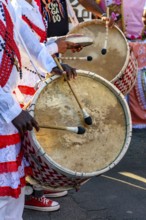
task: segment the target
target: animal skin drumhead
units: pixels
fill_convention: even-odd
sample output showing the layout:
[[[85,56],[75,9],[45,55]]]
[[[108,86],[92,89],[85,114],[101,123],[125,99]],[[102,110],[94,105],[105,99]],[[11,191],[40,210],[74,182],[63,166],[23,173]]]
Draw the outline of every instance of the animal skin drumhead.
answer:
[[[125,111],[118,97],[114,92],[110,90],[110,82],[108,85],[103,83],[93,76],[81,74],[79,74],[76,80],[72,80],[71,84],[80,101],[88,113],[92,117],[93,123],[91,126],[85,124],[82,113],[66,81],[61,77],[52,81],[42,89],[35,103],[34,115],[40,126],[66,126],[71,127],[82,126],[86,128],[85,134],[81,135],[72,132],[61,130],[48,129],[41,128],[40,131],[35,133],[36,139],[46,153],[55,163],[64,168],[75,172],[88,173],[99,171],[109,166],[121,153],[124,147],[127,131],[127,124],[125,115]]]
[[[109,28],[108,34],[107,47],[107,53],[103,56],[101,52],[104,47],[105,43],[106,32],[105,23],[102,22],[97,20],[91,20],[93,21],[89,21],[83,22],[76,26],[72,29],[70,30],[69,34],[82,34],[92,39],[93,40],[93,44],[89,46],[83,48],[80,52],[72,53],[72,51],[71,50],[67,50],[65,54],[62,55],[62,57],[81,57],[92,57],[91,61],[86,60],[88,59],[80,60],[76,60],[64,59],[62,58],[62,62],[64,62],[68,64],[77,69],[81,69],[86,71],[90,71],[96,73],[101,76],[110,81],[112,81],[121,71],[121,75],[123,73],[127,66],[129,58],[129,46],[127,41],[124,35],[120,29],[118,27],[114,26],[113,28]]]

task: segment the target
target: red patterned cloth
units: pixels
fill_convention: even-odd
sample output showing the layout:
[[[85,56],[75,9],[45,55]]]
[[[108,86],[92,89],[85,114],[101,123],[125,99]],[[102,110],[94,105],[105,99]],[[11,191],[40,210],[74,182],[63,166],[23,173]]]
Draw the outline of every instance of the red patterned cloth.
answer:
[[[41,0],[35,0],[35,1],[39,7],[41,13]]]
[[[14,58],[16,58],[19,64],[19,67],[21,67],[21,59],[19,50],[17,46],[16,40],[14,34],[14,27],[10,13],[12,9],[10,6],[10,2],[8,0],[8,6],[4,1],[4,3],[0,1],[1,10],[0,11],[0,30],[1,42],[0,46],[1,50],[0,57],[1,62],[0,65],[0,106],[1,104],[0,113],[0,196],[10,196],[16,198],[18,198],[21,192],[21,188],[25,186],[25,176],[31,171],[29,165],[24,156],[23,148],[21,148],[21,140],[20,135],[15,127],[11,122],[21,111],[21,110],[18,104],[13,98],[12,94],[12,90],[15,85],[17,81],[17,72],[15,67],[14,69]]]
[[[21,85],[18,86],[18,87],[22,94],[33,96],[34,95],[36,91],[33,87]]]
[[[3,6],[4,10],[6,22],[6,27],[4,24],[0,19],[0,34],[5,41],[5,48],[4,50],[2,59],[0,67],[0,83],[1,87],[5,86],[5,85],[8,80],[11,73],[13,67],[13,63],[11,59],[14,59],[16,56],[18,60],[20,68],[21,68],[21,59],[19,50],[14,40],[14,27],[11,18],[7,9],[5,5]],[[7,56],[10,55],[11,55],[11,57]]]

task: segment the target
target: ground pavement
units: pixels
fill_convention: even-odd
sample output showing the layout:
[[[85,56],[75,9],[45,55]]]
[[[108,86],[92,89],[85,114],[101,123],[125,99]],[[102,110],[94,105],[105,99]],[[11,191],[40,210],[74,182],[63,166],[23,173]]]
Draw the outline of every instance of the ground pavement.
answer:
[[[53,212],[41,212],[29,210],[25,209],[24,214],[24,220],[146,220],[146,129],[139,130],[135,129],[137,130],[133,130],[132,140],[127,153],[117,166],[115,166],[112,170],[107,172],[100,176],[95,177],[82,186],[79,192],[72,190],[69,193],[67,197],[55,199],[60,202],[61,208],[59,211]]]

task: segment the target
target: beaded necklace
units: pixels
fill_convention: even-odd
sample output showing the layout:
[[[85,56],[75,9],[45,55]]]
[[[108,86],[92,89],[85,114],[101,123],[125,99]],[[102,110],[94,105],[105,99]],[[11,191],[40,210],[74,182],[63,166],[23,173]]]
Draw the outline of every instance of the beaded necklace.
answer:
[[[37,76],[38,73],[37,72],[33,70],[28,68],[29,67],[24,67],[25,69],[31,73],[36,74]],[[44,76],[40,74],[41,78],[44,78],[45,80],[45,76]]]
[[[2,59],[0,67],[0,78],[1,86],[3,87],[6,83],[10,76],[13,66],[14,64],[17,68],[17,69],[20,73],[20,78],[22,78],[21,63],[21,58],[19,50],[14,40],[14,26],[8,11],[5,5],[6,4],[0,3],[0,9],[2,13],[1,14],[3,18],[3,21],[7,22],[5,26],[1,19],[0,22],[0,34],[3,39],[3,42],[1,39],[0,44],[1,47],[0,50],[4,52],[3,53]]]

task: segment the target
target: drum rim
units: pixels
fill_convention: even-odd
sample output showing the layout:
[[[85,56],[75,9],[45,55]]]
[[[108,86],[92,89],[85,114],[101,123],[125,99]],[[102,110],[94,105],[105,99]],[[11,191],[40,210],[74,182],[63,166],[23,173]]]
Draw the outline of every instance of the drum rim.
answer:
[[[90,173],[76,172],[63,167],[57,163],[50,157],[49,157],[40,144],[37,140],[34,130],[31,131],[31,136],[34,142],[37,147],[37,151],[39,155],[43,155],[45,159],[46,160],[51,163],[51,166],[55,169],[59,171],[59,172],[68,176],[75,177],[89,178],[95,176],[100,175],[108,171],[114,167],[119,163],[126,153],[130,144],[131,140],[132,132],[132,123],[130,111],[126,100],[124,96],[121,92],[121,91],[116,88],[112,83],[100,76],[95,73],[89,71],[81,70],[77,70],[77,74],[89,76],[92,78],[97,79],[97,81],[102,83],[110,89],[115,95],[118,99],[124,111],[125,115],[125,125],[127,129],[126,128],[125,137],[125,141],[123,145],[123,147],[121,151],[115,160],[110,164],[104,168],[101,169]],[[33,117],[34,115],[35,104],[42,90],[50,83],[54,80],[61,77],[62,76],[56,75],[55,75],[44,81],[44,85],[43,85],[39,88],[35,94],[29,109],[29,112]]]
[[[129,62],[130,52],[130,48],[129,43],[126,38],[124,34],[119,27],[118,27],[115,23],[113,27],[115,27],[120,33],[123,37],[125,41],[127,49],[127,53],[125,61],[123,66],[119,73],[111,80],[109,81],[113,83],[117,81],[117,79],[121,78],[121,77],[123,74]],[[93,19],[90,21],[85,21],[80,23],[71,29],[68,33],[68,34],[72,34],[72,31],[76,29],[77,27],[81,27],[85,26],[85,24],[93,23],[98,24],[105,24],[104,21],[103,21],[100,19]]]

